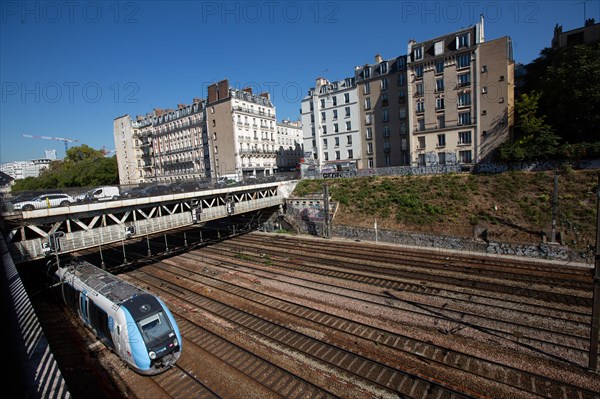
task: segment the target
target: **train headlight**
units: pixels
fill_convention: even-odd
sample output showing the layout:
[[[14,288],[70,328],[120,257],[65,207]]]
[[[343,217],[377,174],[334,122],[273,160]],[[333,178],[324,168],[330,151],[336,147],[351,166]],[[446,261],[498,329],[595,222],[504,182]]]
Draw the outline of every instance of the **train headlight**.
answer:
[[[149,354],[150,359],[154,360],[156,357],[156,353],[154,351],[150,351]]]
[[[174,338],[173,343],[174,346],[178,346],[178,342],[177,338]]]

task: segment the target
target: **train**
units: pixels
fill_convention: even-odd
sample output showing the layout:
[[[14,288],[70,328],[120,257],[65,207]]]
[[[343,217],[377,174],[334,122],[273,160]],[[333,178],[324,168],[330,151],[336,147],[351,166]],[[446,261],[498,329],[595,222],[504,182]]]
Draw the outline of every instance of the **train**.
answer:
[[[80,260],[73,260],[64,266],[53,266],[53,278],[58,280],[56,286],[61,299],[96,336],[102,342],[132,369],[142,375],[156,375],[169,369],[178,361],[182,352],[182,341],[179,329],[173,316],[165,304],[158,296],[135,286],[112,274],[88,262]]]

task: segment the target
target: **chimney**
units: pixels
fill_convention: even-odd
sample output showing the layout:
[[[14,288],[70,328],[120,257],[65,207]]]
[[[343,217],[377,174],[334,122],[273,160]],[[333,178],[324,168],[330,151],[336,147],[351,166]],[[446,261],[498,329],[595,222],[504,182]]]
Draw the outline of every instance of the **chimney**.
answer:
[[[261,92],[260,96],[265,98],[270,101],[270,93],[266,92],[262,93]]]
[[[183,109],[185,106],[185,104],[178,104],[177,107],[178,110]]]
[[[383,60],[380,54],[376,54],[378,55],[375,55],[375,63],[378,64],[382,63],[383,61]]]
[[[251,87],[247,87],[242,89],[244,93],[245,92],[248,93],[252,95],[252,89]]]
[[[208,103],[212,103],[217,101],[218,99],[218,88],[217,84],[213,84],[208,86],[208,100],[207,98]]]
[[[160,116],[164,115],[165,113],[165,111],[160,108],[155,108],[154,111],[155,116],[159,117]]]
[[[227,79],[221,80],[223,81],[218,82],[218,98],[219,100],[223,100],[229,97],[229,84]]]
[[[193,103],[196,104],[194,103],[199,103],[201,101],[200,98],[196,97],[193,98]]]

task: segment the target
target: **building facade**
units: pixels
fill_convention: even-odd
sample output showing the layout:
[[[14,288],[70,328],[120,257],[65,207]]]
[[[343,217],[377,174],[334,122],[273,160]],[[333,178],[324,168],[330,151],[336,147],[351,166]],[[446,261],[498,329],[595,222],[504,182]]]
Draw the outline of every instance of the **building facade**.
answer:
[[[165,110],[157,109],[143,116],[138,116],[134,121],[128,114],[114,119],[113,128],[120,183],[124,185],[154,182],[171,183],[182,180],[210,178],[211,174],[209,159],[208,139],[206,131],[205,116],[205,103],[196,97],[190,105],[179,104],[176,110],[170,109]]]
[[[474,26],[440,37],[422,42],[410,41],[408,45],[407,77],[408,81],[409,144],[411,164],[421,166],[459,162],[462,166],[484,161],[491,160],[498,145],[507,140],[513,126],[514,82],[514,62],[512,58],[512,45],[509,38],[505,37],[488,42],[484,41],[483,24],[483,20]]]
[[[276,145],[277,151],[276,162],[278,172],[290,172],[295,171],[299,168],[299,164],[304,155],[304,148],[302,126],[300,120],[295,121],[285,120],[276,123]]]
[[[577,28],[569,31],[563,32],[563,27],[557,24],[554,29],[554,33],[551,45],[554,49],[572,45],[591,43],[596,41],[600,41],[600,23],[595,23],[595,19],[591,18],[586,20],[583,27]]]
[[[240,90],[230,87],[226,79],[208,87],[207,111],[206,115],[208,136],[212,166],[212,170],[216,171],[216,177],[234,174],[241,178],[248,175],[261,176],[273,175],[277,168],[276,159],[277,153],[276,130],[276,110],[271,102],[269,93],[253,94],[251,87]]]
[[[388,167],[408,164],[409,159],[408,155],[407,130],[408,121],[407,108],[406,56],[402,56],[389,60],[383,60],[381,56],[376,55],[374,64],[368,64],[361,67],[355,67],[355,75],[360,113],[360,128],[362,144],[362,151],[358,168]]]
[[[328,163],[345,162],[361,162],[362,148],[357,87],[355,78],[348,78],[335,82],[330,82],[322,78],[317,78],[315,87],[310,89],[307,96],[301,102],[301,118],[303,133],[304,148],[306,153],[305,162],[310,162],[322,168]]]

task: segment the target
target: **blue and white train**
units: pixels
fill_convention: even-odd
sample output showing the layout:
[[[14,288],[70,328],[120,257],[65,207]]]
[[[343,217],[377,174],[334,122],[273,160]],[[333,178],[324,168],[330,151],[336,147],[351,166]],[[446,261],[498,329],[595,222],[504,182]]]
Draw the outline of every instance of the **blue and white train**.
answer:
[[[182,351],[180,331],[171,313],[166,306],[158,297],[131,284],[85,261],[76,261],[56,270],[55,276],[60,282],[60,293],[64,301],[107,347],[112,350],[134,370],[143,375],[152,375],[160,373],[172,367],[181,355]]]

